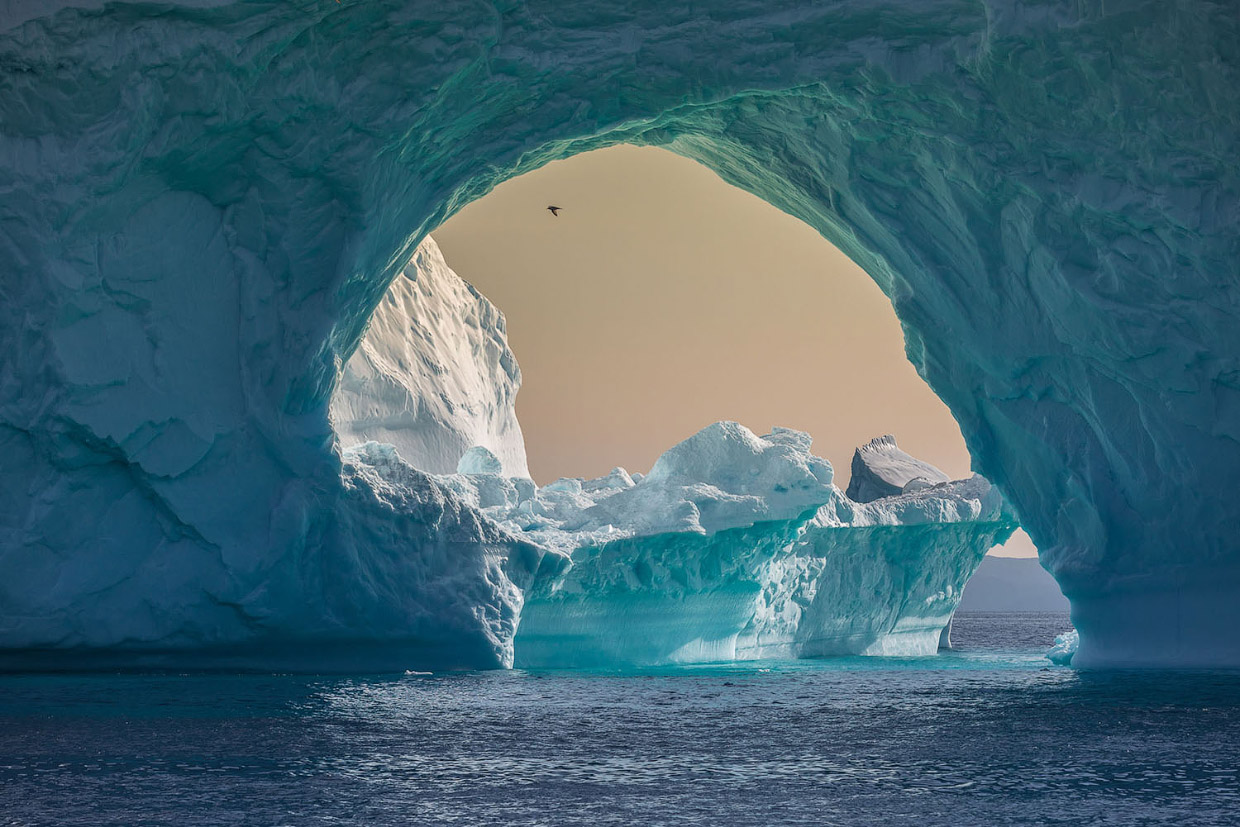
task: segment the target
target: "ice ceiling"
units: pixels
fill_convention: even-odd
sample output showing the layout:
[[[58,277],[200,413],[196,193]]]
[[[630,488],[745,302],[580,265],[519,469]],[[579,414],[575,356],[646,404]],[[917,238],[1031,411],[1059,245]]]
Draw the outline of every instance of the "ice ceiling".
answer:
[[[1077,664],[1240,664],[1240,510],[1234,493],[1240,470],[1240,20],[1227,2],[696,2],[677,9],[655,2],[426,3],[397,0],[142,3],[45,0],[8,5],[0,18],[0,647],[15,649],[296,645],[336,642],[353,654],[435,644],[451,630],[473,630],[480,660],[512,629],[502,607],[484,617],[467,604],[430,611],[418,595],[493,587],[500,571],[519,587],[538,560],[498,561],[497,538],[433,492],[389,521],[342,468],[326,412],[339,372],[384,292],[426,232],[503,179],[585,150],[620,142],[659,145],[690,157],[808,223],[860,263],[889,295],[905,330],[909,357],[960,422],[977,470],[1000,486],[1071,600],[1081,640]],[[413,571],[390,550],[396,536],[439,554],[468,545],[470,565]]]

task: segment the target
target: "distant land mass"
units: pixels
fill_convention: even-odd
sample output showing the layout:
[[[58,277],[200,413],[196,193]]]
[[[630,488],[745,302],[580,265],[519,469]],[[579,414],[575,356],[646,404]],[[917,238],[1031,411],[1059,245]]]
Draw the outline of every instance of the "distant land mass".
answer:
[[[958,611],[1012,612],[1046,611],[1051,612],[1068,612],[1069,604],[1051,575],[1042,568],[1036,558],[997,557],[988,555],[967,584]]]

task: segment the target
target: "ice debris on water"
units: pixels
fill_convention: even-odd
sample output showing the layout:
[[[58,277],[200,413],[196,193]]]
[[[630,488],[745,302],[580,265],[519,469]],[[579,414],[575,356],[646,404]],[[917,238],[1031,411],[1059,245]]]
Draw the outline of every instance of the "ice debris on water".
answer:
[[[1060,665],[1070,665],[1079,645],[1079,633],[1074,629],[1056,636],[1052,647],[1045,656],[1053,663]]]

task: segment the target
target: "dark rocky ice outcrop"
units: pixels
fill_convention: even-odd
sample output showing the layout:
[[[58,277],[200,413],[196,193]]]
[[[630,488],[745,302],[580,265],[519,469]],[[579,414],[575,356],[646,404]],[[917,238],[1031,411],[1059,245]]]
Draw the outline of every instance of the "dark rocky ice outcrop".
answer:
[[[850,498],[859,502],[868,502],[949,481],[949,477],[937,468],[913,457],[899,449],[894,436],[886,435],[874,439],[855,450],[851,465],[851,476],[847,492]]]

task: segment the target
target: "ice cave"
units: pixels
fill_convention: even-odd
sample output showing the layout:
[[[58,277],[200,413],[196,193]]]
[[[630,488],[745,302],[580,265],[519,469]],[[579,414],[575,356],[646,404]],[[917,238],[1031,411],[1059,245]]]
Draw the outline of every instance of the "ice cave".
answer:
[[[894,637],[844,629],[807,594],[840,587],[810,571],[843,525],[891,551],[896,527],[955,543],[953,532],[1028,530],[1072,605],[1076,667],[1240,665],[1240,513],[1233,503],[1240,463],[1240,20],[1227,4],[1203,2],[697,2],[690,6],[383,0],[305,2],[30,0],[0,10],[0,667],[256,663],[266,668],[496,667],[532,657],[579,594],[621,586],[643,601],[657,578],[721,602],[727,571],[689,571],[679,564],[762,524],[773,539],[738,564],[784,573],[759,615],[734,615],[712,635],[614,655],[648,663],[774,648],[813,655],[852,635],[855,647],[922,646],[942,614],[931,601]],[[501,319],[480,295],[446,282],[422,291],[438,268],[427,236],[448,217],[504,180],[561,158],[616,143],[660,146],[693,159],[813,227],[860,264],[889,297],[904,329],[908,357],[960,423],[981,482],[907,481],[855,509],[831,491],[831,474],[795,431],[759,436],[728,422],[684,442],[637,484],[623,471],[580,490],[565,482],[550,513],[527,509],[511,401],[519,374],[504,345]],[[671,523],[682,537],[632,557],[623,579],[555,543],[608,528],[626,535],[610,552]],[[362,345],[364,332],[383,329],[383,302],[400,305],[431,342],[444,324],[466,336],[425,363],[395,339]],[[717,474],[710,458],[743,449],[773,499]],[[658,488],[665,510],[644,509],[645,527],[602,516],[615,496],[637,501]],[[381,429],[382,438],[347,447],[337,431]],[[388,415],[392,405],[425,412],[417,427]],[[601,624],[624,602],[588,606]],[[397,362],[423,384],[392,381]]]

